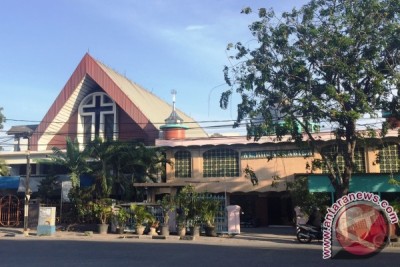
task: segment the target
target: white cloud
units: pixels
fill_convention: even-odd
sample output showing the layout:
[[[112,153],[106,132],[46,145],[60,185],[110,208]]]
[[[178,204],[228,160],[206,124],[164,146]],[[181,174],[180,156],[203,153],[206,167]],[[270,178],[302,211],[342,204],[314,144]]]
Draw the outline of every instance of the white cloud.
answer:
[[[186,27],[185,30],[188,31],[196,31],[205,29],[208,26],[204,25],[190,25]]]

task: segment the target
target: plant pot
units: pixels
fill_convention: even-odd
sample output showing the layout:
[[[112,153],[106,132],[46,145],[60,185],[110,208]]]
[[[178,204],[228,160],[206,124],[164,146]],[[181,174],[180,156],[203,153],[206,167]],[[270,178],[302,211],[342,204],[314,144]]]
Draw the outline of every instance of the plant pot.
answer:
[[[98,224],[98,230],[99,234],[107,234],[108,232],[108,230],[109,224]]]
[[[178,229],[178,234],[180,237],[184,237],[186,234],[186,227],[179,226]]]
[[[120,234],[124,234],[124,229],[125,231],[124,227],[121,227],[117,228],[117,233]]]
[[[200,235],[200,226],[192,226],[194,227],[190,227],[191,235],[195,237],[199,237]]]
[[[145,228],[145,226],[139,225],[137,225],[136,228],[136,233],[139,235],[143,235]]]
[[[215,237],[217,236],[216,231],[216,230],[215,226],[206,226],[205,229],[205,235],[208,236]]]
[[[150,232],[149,230],[148,235],[154,236],[158,235],[158,234],[155,227],[150,227]]]
[[[170,232],[169,231],[169,225],[162,225],[161,230],[161,235],[164,236],[169,236]]]

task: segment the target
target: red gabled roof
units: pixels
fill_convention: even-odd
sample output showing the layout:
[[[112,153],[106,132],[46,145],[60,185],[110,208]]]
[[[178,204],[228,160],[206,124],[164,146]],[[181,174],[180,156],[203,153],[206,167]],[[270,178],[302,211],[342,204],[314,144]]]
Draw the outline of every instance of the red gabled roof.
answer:
[[[61,128],[66,129],[62,124],[66,124],[70,117],[66,118],[60,113],[63,108],[69,108],[71,110],[76,107],[77,95],[77,90],[81,90],[83,81],[91,80],[101,87],[132,120],[137,123],[142,130],[153,140],[158,139],[159,129],[159,123],[165,119],[173,108],[167,103],[138,85],[133,83],[123,76],[115,72],[86,53],[46,114],[32,136],[31,143],[31,150],[44,150],[49,143],[49,139],[48,135],[55,135],[60,132]],[[203,137],[207,135],[202,128],[191,118],[182,112],[178,111],[180,116],[187,122],[191,123],[193,129],[189,135]],[[72,103],[67,107],[66,102],[71,99]],[[60,122],[55,122],[56,116]],[[39,140],[42,146],[38,147]],[[60,126],[53,127],[58,123]],[[69,112],[67,116],[72,116]]]
[[[68,99],[87,74],[124,110],[125,110],[130,117],[134,120],[144,121],[148,121],[139,109],[130,101],[126,101],[126,98],[121,90],[111,78],[107,74],[97,61],[87,53],[85,55],[60,93],[35,131],[32,136],[31,147],[32,150],[38,150],[38,140],[45,134],[50,123],[53,122],[56,116],[61,110]],[[144,127],[147,124],[140,124]]]

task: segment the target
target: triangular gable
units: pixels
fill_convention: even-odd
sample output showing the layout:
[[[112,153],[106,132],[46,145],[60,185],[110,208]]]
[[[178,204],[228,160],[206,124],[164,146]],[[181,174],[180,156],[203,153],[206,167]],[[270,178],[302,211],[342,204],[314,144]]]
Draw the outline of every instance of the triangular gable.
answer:
[[[161,125],[165,124],[165,119],[172,113],[172,105],[171,105],[152,93],[131,81],[98,61],[99,65],[121,90],[122,96],[122,100],[126,102],[126,97],[131,101],[138,110],[159,130]],[[190,127],[186,134],[187,137],[207,137],[206,133],[195,120],[178,109],[175,109],[179,116],[183,119],[184,123],[188,123]],[[117,91],[115,96],[109,95],[120,105],[116,97],[120,94]],[[141,124],[139,116],[135,121]],[[131,118],[135,118],[132,115]]]
[[[67,129],[66,125],[76,110],[82,100],[96,84],[115,101],[117,105],[153,139],[158,138],[159,127],[172,110],[172,106],[148,91],[130,81],[126,78],[92,58],[87,52],[83,58],[39,125],[31,137],[31,150],[46,150],[54,135],[60,133],[61,129]],[[192,118],[179,111],[179,115],[192,126],[191,128],[196,129],[186,136],[203,137],[207,135]],[[67,133],[62,132],[63,139]]]

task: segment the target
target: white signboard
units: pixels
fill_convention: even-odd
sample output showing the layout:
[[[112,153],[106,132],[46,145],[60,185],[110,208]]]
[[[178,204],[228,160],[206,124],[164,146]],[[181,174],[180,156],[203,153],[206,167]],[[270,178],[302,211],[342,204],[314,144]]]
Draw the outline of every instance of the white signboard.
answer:
[[[44,225],[51,226],[55,225],[56,208],[54,207],[40,207],[39,210],[39,214],[38,225]]]

